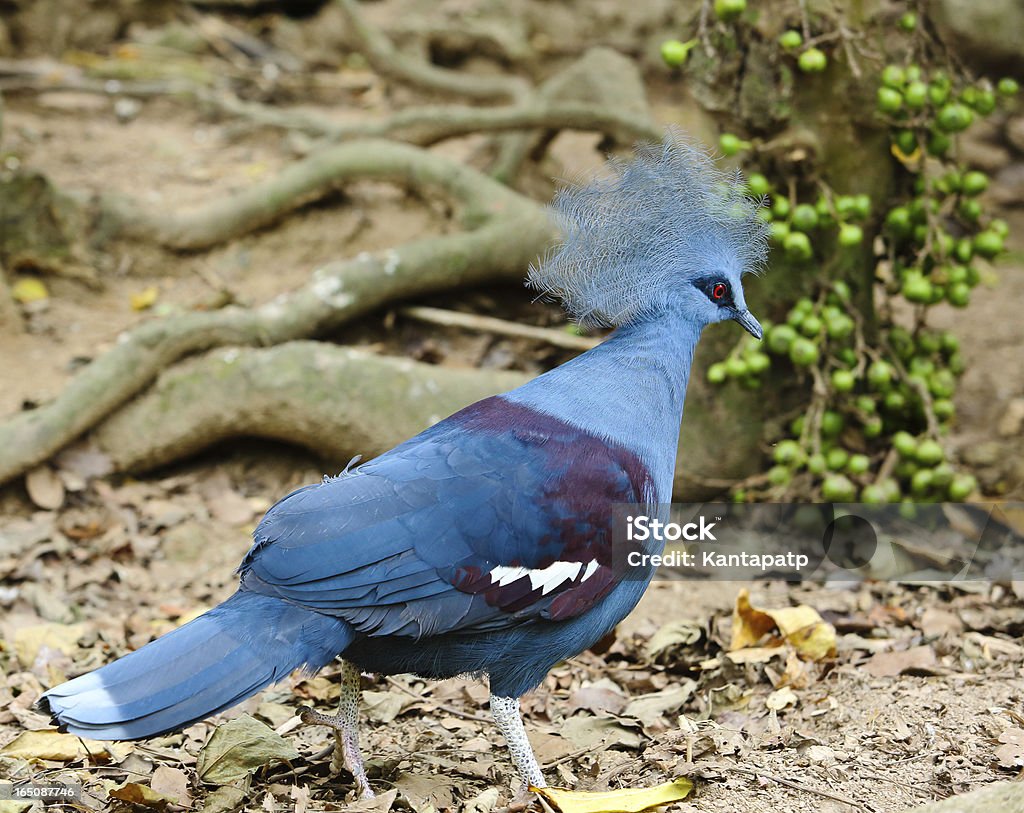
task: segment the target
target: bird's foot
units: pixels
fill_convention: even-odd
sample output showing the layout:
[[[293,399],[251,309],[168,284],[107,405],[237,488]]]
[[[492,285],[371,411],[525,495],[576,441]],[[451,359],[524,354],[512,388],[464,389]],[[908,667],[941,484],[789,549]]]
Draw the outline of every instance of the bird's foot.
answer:
[[[368,780],[359,747],[357,733],[349,720],[341,715],[329,716],[308,708],[302,711],[300,718],[304,724],[324,725],[333,729],[335,740],[335,746],[332,761],[332,771],[338,772],[342,766],[351,773],[355,780],[361,799],[370,799],[375,797]]]
[[[499,697],[492,694],[490,698],[491,711],[499,727],[507,742],[511,759],[523,781],[523,787],[528,791],[530,787],[546,787],[546,783],[526,734],[521,717],[518,698]]]

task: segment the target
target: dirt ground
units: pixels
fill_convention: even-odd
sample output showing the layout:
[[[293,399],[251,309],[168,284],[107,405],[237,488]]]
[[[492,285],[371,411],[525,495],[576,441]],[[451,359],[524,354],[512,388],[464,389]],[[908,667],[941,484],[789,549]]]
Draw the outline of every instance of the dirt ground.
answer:
[[[693,796],[671,809],[718,811],[896,811],[1019,775],[1024,763],[1024,604],[1009,584],[971,590],[867,584],[853,591],[780,584],[657,582],[604,647],[559,666],[524,703],[530,735],[550,782],[585,790],[649,786],[685,775],[697,782]],[[31,706],[44,688],[139,646],[228,596],[255,523],[272,503],[297,485],[318,480],[329,464],[279,444],[236,442],[141,479],[93,480],[52,511],[34,506],[20,484],[0,490],[0,747],[48,724]],[[377,184],[360,184],[275,226],[206,252],[174,254],[134,244],[118,244],[98,285],[54,275],[44,277],[51,298],[29,314],[26,333],[0,338],[0,416],[53,398],[80,365],[154,312],[133,310],[132,298],[156,286],[156,313],[193,308],[227,289],[242,303],[261,303],[302,284],[321,263],[449,228],[444,208]],[[3,151],[68,188],[134,193],[177,211],[273,172],[297,154],[289,137],[211,120],[175,100],[148,100],[131,120],[119,123],[106,98],[53,91],[5,98]],[[245,810],[354,809],[351,777],[331,775],[328,730],[298,725],[295,709],[304,703],[329,713],[339,693],[336,669],[312,678],[294,677],[232,710],[181,732],[90,756],[42,751],[33,758],[0,756],[0,775],[62,777],[84,781],[88,808],[118,807],[109,790],[133,782],[158,788],[180,808],[217,810],[216,786],[199,781],[195,762],[215,726],[246,712],[284,735],[301,756],[258,771],[246,791]],[[486,810],[509,803],[511,766],[485,708],[486,690],[472,681],[437,683],[366,676],[364,746],[375,788],[398,790],[397,810]],[[1024,297],[1024,209],[1006,212],[1015,239],[992,290],[979,290],[968,310],[939,316],[960,336],[968,368],[956,402],[960,422],[952,444],[988,483],[1004,483],[1002,498],[1021,498],[1021,421],[1012,421],[1024,400],[1020,310]],[[838,630],[836,654],[816,664],[796,661],[784,645],[764,662],[736,663],[727,652],[734,601],[745,586],[758,607],[810,605]],[[342,331],[335,340],[452,364],[489,364],[536,371],[558,359],[506,342],[410,325],[379,312]],[[463,296],[483,311],[546,325],[560,318],[550,306],[531,303],[527,291],[477,291]],[[596,136],[566,134],[557,138],[544,172],[565,176],[601,163]],[[466,137],[438,148],[474,162],[481,139]],[[88,478],[90,461],[85,457],[67,463]],[[993,451],[991,426],[1009,427]],[[669,104],[653,85],[655,110]]]

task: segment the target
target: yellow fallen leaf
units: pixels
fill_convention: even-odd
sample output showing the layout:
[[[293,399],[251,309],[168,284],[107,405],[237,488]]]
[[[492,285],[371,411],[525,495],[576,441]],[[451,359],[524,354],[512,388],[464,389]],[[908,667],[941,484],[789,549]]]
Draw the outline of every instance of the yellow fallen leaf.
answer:
[[[635,813],[686,798],[693,788],[693,782],[686,778],[678,778],[672,782],[645,789],[626,789],[614,791],[593,793],[577,792],[562,788],[552,787],[541,788],[531,787],[530,790],[540,795],[563,813]]]
[[[49,298],[49,293],[46,287],[42,281],[33,277],[23,277],[14,282],[10,290],[12,298],[19,303],[24,304],[42,300]]]
[[[70,655],[76,651],[78,641],[89,628],[85,623],[72,624],[44,623],[20,628],[15,631],[13,637],[14,648],[20,663],[26,668],[32,668],[41,649],[45,647]]]
[[[109,790],[109,797],[122,801],[151,808],[162,809],[174,800],[146,786],[137,783],[129,782],[122,786]]]
[[[132,309],[138,311],[145,310],[153,306],[157,299],[159,292],[157,286],[150,286],[143,290],[130,296],[130,302]]]
[[[62,733],[52,730],[24,731],[0,750],[0,755],[32,760],[50,760],[66,762],[76,761],[91,756],[107,756],[108,752],[105,744],[94,740],[82,739],[75,735]]]
[[[751,605],[748,590],[742,589],[737,597],[734,610],[730,652],[755,645],[766,634],[776,630],[805,659],[820,660],[834,653],[836,641],[836,630],[821,618],[819,613],[807,605],[777,609],[756,608]]]
[[[734,609],[731,637],[730,652],[751,647],[760,641],[763,637],[777,628],[774,622],[769,615],[752,607],[749,600],[749,593],[746,589],[742,589],[737,596]]]
[[[734,651],[728,652],[726,656],[732,663],[741,664],[754,663],[752,664],[765,663],[777,657],[781,657],[787,650],[783,645],[781,641],[776,641],[773,645],[754,647],[748,647]]]

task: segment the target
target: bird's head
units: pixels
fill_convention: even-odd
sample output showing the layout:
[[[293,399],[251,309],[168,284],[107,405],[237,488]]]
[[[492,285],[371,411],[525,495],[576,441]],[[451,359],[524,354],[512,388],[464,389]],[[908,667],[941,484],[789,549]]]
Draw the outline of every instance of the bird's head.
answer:
[[[632,159],[609,161],[610,175],[583,185],[562,187],[551,207],[562,233],[561,243],[530,270],[529,285],[562,300],[568,312],[583,325],[611,327],[649,319],[683,318],[701,327],[732,318],[759,339],[762,327],[747,309],[741,279],[745,273],[761,271],[767,258],[768,227],[756,214],[761,202],[750,197],[740,174],[723,172],[706,150],[671,132],[662,144],[640,148]]]

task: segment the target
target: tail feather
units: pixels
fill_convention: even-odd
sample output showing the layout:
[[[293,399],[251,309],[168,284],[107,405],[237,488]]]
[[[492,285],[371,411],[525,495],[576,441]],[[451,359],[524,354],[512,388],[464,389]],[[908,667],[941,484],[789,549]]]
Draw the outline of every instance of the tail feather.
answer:
[[[342,652],[353,639],[353,631],[344,621],[289,604],[279,599],[250,592],[239,592],[218,607],[140,649],[100,669],[57,686],[44,694],[39,703],[68,731],[97,739],[139,739],[179,729],[230,707],[303,666],[316,671]]]

